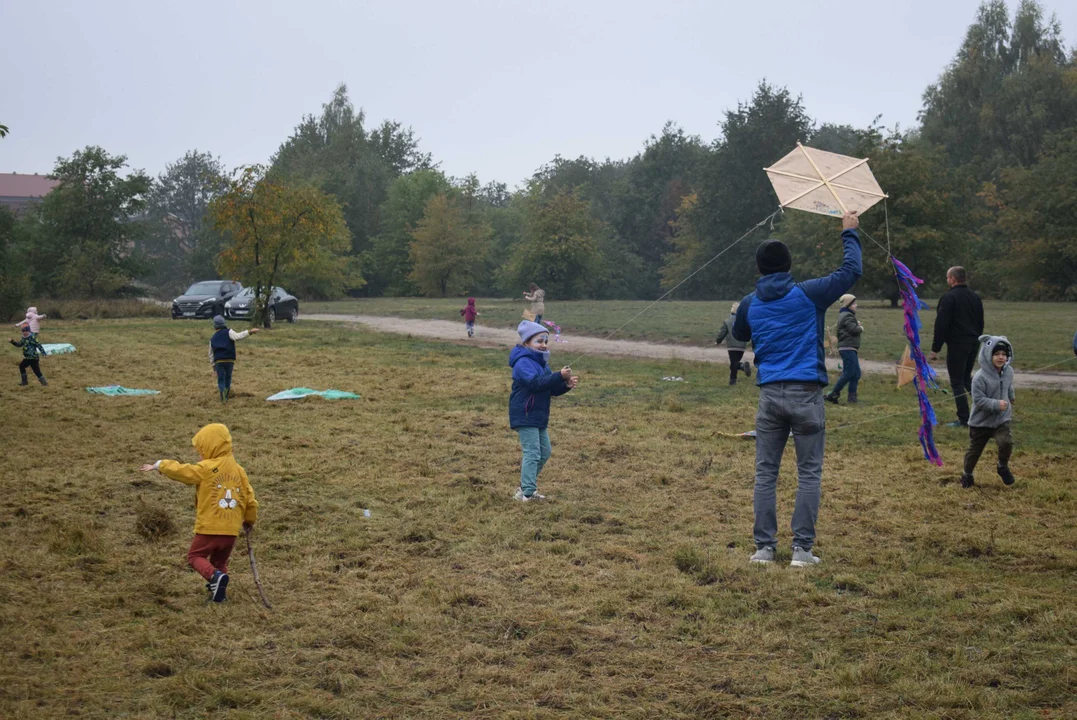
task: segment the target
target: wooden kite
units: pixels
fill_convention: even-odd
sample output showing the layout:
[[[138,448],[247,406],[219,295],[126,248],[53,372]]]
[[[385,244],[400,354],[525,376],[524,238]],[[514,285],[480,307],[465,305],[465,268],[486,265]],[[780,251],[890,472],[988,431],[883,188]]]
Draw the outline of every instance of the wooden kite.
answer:
[[[916,375],[917,369],[915,361],[912,359],[909,345],[906,345],[902,356],[898,363],[895,367],[897,376],[897,387],[900,388],[912,382]]]
[[[765,169],[778,197],[782,208],[791,208],[831,216],[839,216],[851,211],[861,213],[887,197],[878,184],[867,164],[869,159],[859,159],[811,148],[798,143],[796,148],[772,166]]]

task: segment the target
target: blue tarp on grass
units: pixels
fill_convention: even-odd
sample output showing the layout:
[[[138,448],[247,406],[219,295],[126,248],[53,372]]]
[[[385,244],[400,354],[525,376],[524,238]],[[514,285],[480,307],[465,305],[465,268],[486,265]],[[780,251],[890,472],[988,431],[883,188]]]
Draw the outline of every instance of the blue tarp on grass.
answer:
[[[85,388],[89,392],[95,394],[110,396],[145,395],[156,395],[161,391],[145,389],[132,389],[117,385],[108,385],[110,386],[90,387]]]
[[[313,395],[317,395],[329,399],[358,399],[361,397],[354,393],[332,389],[321,391],[300,387],[302,388],[294,388],[277,393],[267,398],[267,401],[274,401],[296,399]]]

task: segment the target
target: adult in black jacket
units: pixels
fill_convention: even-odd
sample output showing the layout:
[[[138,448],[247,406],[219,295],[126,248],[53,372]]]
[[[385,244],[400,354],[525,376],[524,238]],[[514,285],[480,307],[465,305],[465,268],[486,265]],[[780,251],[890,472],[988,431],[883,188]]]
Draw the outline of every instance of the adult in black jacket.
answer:
[[[983,304],[979,297],[967,287],[967,273],[963,267],[955,266],[948,270],[946,278],[950,289],[940,299],[938,304],[930,360],[936,361],[944,343],[947,347],[946,364],[957,408],[958,421],[947,424],[950,428],[968,426],[972,371],[977,361],[979,338],[984,332],[984,315]]]

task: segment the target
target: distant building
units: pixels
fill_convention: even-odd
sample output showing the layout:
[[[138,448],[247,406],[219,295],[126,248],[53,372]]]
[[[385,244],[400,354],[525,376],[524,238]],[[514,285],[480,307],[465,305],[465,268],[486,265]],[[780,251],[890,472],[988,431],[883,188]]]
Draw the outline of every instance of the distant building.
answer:
[[[16,214],[20,214],[28,206],[33,203],[38,202],[54,188],[59,182],[37,174],[0,173],[0,206],[5,206],[11,209]]]

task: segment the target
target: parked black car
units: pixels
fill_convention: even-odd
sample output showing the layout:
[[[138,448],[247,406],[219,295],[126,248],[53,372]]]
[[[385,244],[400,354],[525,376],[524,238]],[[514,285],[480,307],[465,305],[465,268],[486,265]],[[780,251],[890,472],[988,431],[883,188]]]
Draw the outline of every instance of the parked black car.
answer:
[[[295,323],[299,315],[298,299],[279,287],[274,287],[269,304],[269,318],[271,323],[279,319],[284,319],[291,323]],[[251,317],[254,311],[254,288],[248,287],[237,294],[225,304],[225,317],[232,319],[247,319]]]
[[[188,288],[183,295],[174,299],[172,305],[171,314],[173,319],[185,318],[190,319],[210,319],[216,315],[223,315],[226,302],[243,290],[241,283],[226,280],[198,281]]]

